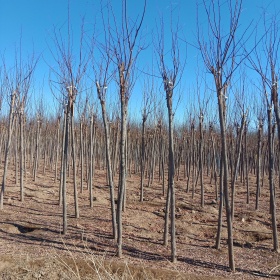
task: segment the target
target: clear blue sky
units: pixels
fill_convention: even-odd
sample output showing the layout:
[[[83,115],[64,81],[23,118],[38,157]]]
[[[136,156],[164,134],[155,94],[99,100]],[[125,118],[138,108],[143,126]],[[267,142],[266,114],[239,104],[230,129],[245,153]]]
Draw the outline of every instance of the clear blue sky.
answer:
[[[49,68],[45,61],[51,65],[55,65],[54,61],[49,49],[53,47],[52,37],[54,28],[63,28],[67,25],[68,9],[68,0],[0,0],[0,53],[4,58],[7,65],[12,66],[14,62],[14,52],[15,46],[19,46],[21,35],[21,43],[23,55],[31,54],[34,51],[36,55],[42,55],[43,59],[41,59],[35,73],[35,94],[40,94],[44,93],[46,100],[52,100],[52,96],[48,86]],[[143,52],[139,58],[141,67],[147,66],[151,63],[153,51],[152,34],[158,20],[162,16],[167,27],[170,22],[170,12],[172,9],[174,18],[179,19],[180,26],[182,29],[182,39],[186,40],[190,43],[195,43],[196,23],[196,3],[200,3],[202,0],[147,0],[147,10],[143,28],[146,35],[146,40],[149,44],[149,48]],[[100,12],[100,0],[70,0],[70,13],[71,23],[74,34],[79,34],[81,23],[81,18],[85,16],[85,28],[87,33],[91,35],[94,29],[94,24],[97,33],[102,31]],[[196,49],[189,45],[187,46],[187,61],[180,89],[182,93],[182,98],[181,107],[185,107],[190,100],[187,96],[187,91],[194,88],[196,83],[196,73],[197,69],[203,69],[200,56]],[[240,24],[246,26],[252,19],[256,19],[260,17],[263,7],[267,7],[267,13],[273,13],[280,10],[280,0],[243,0],[243,7],[242,18]],[[140,108],[141,101],[142,97],[139,93],[143,87],[143,78],[142,76],[136,84],[131,100],[132,108]],[[128,4],[128,9],[130,17],[134,18],[142,11],[143,0],[127,0]],[[120,14],[121,0],[112,0],[112,5],[118,21]],[[183,57],[186,46],[182,40],[181,51]],[[203,23],[207,19],[201,18],[198,20]],[[39,90],[44,81],[43,89]],[[261,33],[263,27],[259,27]],[[178,112],[181,114],[183,109]],[[159,86],[161,81],[158,80]],[[168,32],[166,37],[168,40]]]

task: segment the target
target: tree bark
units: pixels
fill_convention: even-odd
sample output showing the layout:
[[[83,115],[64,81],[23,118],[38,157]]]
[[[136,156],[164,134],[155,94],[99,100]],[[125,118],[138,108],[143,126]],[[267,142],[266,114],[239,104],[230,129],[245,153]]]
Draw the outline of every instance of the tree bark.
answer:
[[[172,106],[173,86],[171,89],[170,85],[170,81],[165,81],[165,87],[167,104],[168,112],[168,123],[169,127],[168,134],[169,143],[168,172],[168,190],[170,193],[170,209],[171,231],[171,260],[172,262],[176,262],[177,258],[176,241],[176,237],[175,214],[175,194],[174,177],[175,173],[174,152],[174,126],[173,121],[174,115]],[[174,85],[174,80],[173,83]]]
[[[79,207],[78,198],[77,183],[76,172],[77,174],[76,167],[76,156],[75,141],[74,122],[74,108],[72,108],[71,117],[71,135],[72,149],[72,153],[73,171],[74,191],[74,195],[75,211],[75,218],[79,218]]]
[[[236,151],[234,167],[232,176],[231,185],[232,192],[231,201],[231,208],[232,222],[234,218],[234,207],[235,189],[235,184],[237,177],[238,170],[240,157],[240,153],[242,144],[242,138],[245,126],[246,126],[246,121],[245,116],[242,117],[241,126],[239,130],[239,131],[238,139],[236,145]]]
[[[106,89],[104,84],[102,88],[101,87],[98,82],[96,82],[98,97],[100,101],[102,112],[103,125],[104,125],[105,138],[106,158],[107,176],[109,183],[110,193],[110,197],[112,221],[112,227],[113,239],[116,240],[117,238],[117,227],[116,218],[115,203],[114,184],[112,166],[111,154],[110,141],[110,131],[109,127],[107,114],[106,109],[106,104],[105,97]]]
[[[272,135],[273,135],[272,118],[272,112],[271,108],[268,108],[267,112],[268,118],[268,136],[269,166],[269,179],[270,199],[270,203],[271,217],[272,223],[273,243],[273,250],[277,252],[279,251],[278,237],[277,230],[276,209],[275,197],[274,174],[274,159],[273,152],[274,154],[273,140]]]
[[[67,170],[68,149],[69,139],[69,130],[70,112],[69,105],[68,103],[65,114],[65,124],[64,147],[63,154],[62,173],[62,194],[63,214],[63,229],[62,234],[66,234],[68,225],[67,222],[67,188],[66,184]]]
[[[219,112],[219,116],[221,136],[222,152],[223,169],[223,174],[224,192],[225,202],[227,222],[228,238],[228,245],[229,261],[230,267],[232,271],[235,271],[234,253],[233,246],[232,222],[231,215],[231,209],[229,201],[228,176],[228,160],[227,151],[226,132],[225,119],[226,113],[226,109],[224,97],[226,95],[222,92],[226,89],[221,89],[220,85],[222,84],[218,82],[217,84],[216,82],[217,88],[218,102]]]
[[[19,118],[20,132],[20,200],[23,201],[24,201],[24,164],[24,153],[25,149],[24,142],[24,127],[23,129],[24,121],[24,117],[23,112],[20,112]]]
[[[257,159],[257,181],[256,200],[255,209],[258,210],[259,206],[260,189],[261,173],[262,157],[261,153],[262,139],[262,134],[263,124],[261,120],[259,120],[258,130],[258,134]]]
[[[11,96],[10,110],[9,114],[8,131],[8,136],[6,144],[5,156],[4,163],[4,170],[3,174],[1,190],[0,195],[0,210],[3,210],[4,195],[5,195],[6,182],[8,167],[8,162],[9,156],[10,146],[12,135],[14,123],[14,108],[15,102],[16,92],[13,92]]]
[[[145,112],[143,113],[142,122],[142,138],[141,145],[141,171],[140,188],[140,202],[143,202],[144,196],[144,180],[145,162],[145,124],[147,117]]]
[[[126,151],[127,129],[127,99],[125,89],[125,83],[123,75],[124,71],[124,63],[119,66],[120,79],[121,85],[120,89],[121,105],[121,127],[120,150],[120,176],[118,197],[117,210],[118,232],[118,237],[117,241],[118,245],[118,257],[122,257],[122,245],[123,247],[122,240],[122,211],[124,198],[126,178]]]
[[[204,190],[203,173],[203,115],[201,112],[199,125],[200,135],[200,140],[199,157],[199,166],[200,174],[201,192],[201,207],[204,207]]]

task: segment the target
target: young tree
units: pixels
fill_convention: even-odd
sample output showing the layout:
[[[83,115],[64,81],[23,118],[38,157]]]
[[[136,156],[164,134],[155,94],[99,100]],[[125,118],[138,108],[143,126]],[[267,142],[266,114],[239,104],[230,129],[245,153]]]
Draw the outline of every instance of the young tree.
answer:
[[[171,38],[171,44],[170,57],[165,56],[166,50],[164,36],[165,32],[164,28],[163,19],[161,21],[161,27],[155,47],[158,58],[159,69],[163,82],[167,105],[168,113],[168,190],[167,194],[166,207],[164,239],[164,244],[167,244],[168,221],[169,209],[170,207],[171,233],[171,258],[172,262],[176,262],[177,258],[176,241],[175,212],[175,186],[174,182],[175,170],[174,147],[174,115],[175,113],[173,105],[174,99],[174,89],[179,83],[184,67],[184,61],[180,55],[179,38],[179,29],[178,24],[175,29],[172,23],[170,32]]]
[[[228,239],[229,264],[232,271],[235,271],[235,267],[233,245],[233,240],[231,212],[231,208],[229,199],[228,170],[228,152],[226,134],[226,115],[227,111],[226,106],[228,88],[235,72],[247,56],[243,50],[244,43],[241,39],[245,39],[247,28],[238,38],[237,33],[240,28],[240,18],[242,10],[242,0],[227,0],[222,4],[220,0],[203,0],[202,4],[207,20],[208,27],[207,36],[203,31],[199,23],[199,18],[202,18],[201,12],[197,13],[197,39],[199,50],[206,68],[212,75],[214,79],[218,103],[219,119],[220,126],[222,162],[221,168],[223,168],[223,188],[225,201],[227,221]],[[221,8],[227,6],[227,13],[223,12]],[[220,203],[224,200],[221,196]]]
[[[24,137],[25,135],[24,130],[26,115],[26,106],[30,85],[30,81],[26,80],[23,84],[22,89],[22,93],[19,97],[17,106],[18,110],[19,120],[19,130],[20,136],[19,134],[20,152],[20,200],[24,202],[24,174],[25,170],[24,163],[25,162],[24,157],[25,150],[26,148],[24,142],[25,144]]]
[[[257,157],[257,175],[256,198],[255,209],[258,210],[259,208],[259,201],[261,185],[261,173],[262,159],[261,150],[263,138],[263,123],[264,121],[262,116],[259,116],[258,119],[258,132]]]
[[[43,121],[45,120],[44,111],[42,100],[41,100],[39,105],[37,109],[36,120],[36,141],[34,154],[33,171],[33,179],[35,183],[37,180],[37,172],[39,167],[40,153],[40,142],[42,126]]]
[[[10,94],[9,105],[8,134],[6,142],[6,146],[4,162],[4,169],[1,188],[0,195],[0,209],[3,210],[3,204],[6,185],[6,180],[7,176],[10,147],[12,137],[16,114],[19,112],[23,112],[24,107],[26,103],[26,99],[31,85],[33,75],[39,58],[37,58],[33,55],[26,61],[22,61],[22,56],[21,49],[19,49],[19,53],[16,49],[15,58],[15,65],[9,69],[4,60],[3,62],[4,68],[3,73],[4,81],[3,79],[4,84],[3,86],[6,92]],[[23,173],[21,169],[21,186],[21,198],[23,201]],[[23,167],[22,162],[22,155],[21,158],[21,167]],[[22,116],[21,119],[21,126],[22,124]],[[23,154],[23,149],[21,155]]]
[[[261,90],[263,92],[266,103],[268,132],[268,157],[269,171],[268,169],[269,176],[270,198],[270,206],[272,226],[273,236],[273,249],[278,252],[279,248],[277,228],[275,196],[275,162],[273,134],[274,129],[273,124],[273,115],[275,116],[278,133],[278,143],[280,143],[280,113],[279,108],[278,85],[279,73],[280,69],[278,64],[279,56],[280,39],[279,26],[276,15],[269,20],[264,15],[264,24],[265,34],[262,39],[261,46],[263,51],[261,52],[257,50],[249,57],[250,62],[253,68],[260,76],[262,85]],[[259,122],[259,138],[261,137],[262,131],[262,119]]]
[[[94,152],[96,149],[95,145],[96,139],[96,115],[94,111],[93,107],[92,105],[89,111],[90,119],[89,127],[90,125],[89,132],[89,158],[88,179],[89,197],[90,205],[91,209],[93,206],[93,183],[94,169],[95,157],[94,159],[95,153]]]
[[[141,144],[141,150],[140,165],[141,169],[140,188],[140,202],[143,202],[144,198],[144,179],[145,165],[146,159],[145,154],[146,154],[145,150],[146,146],[146,139],[145,141],[146,135],[146,124],[148,117],[152,111],[152,105],[153,99],[152,101],[153,89],[153,84],[150,88],[149,86],[149,82],[147,82],[144,87],[144,93],[143,91],[144,96],[143,100],[142,119],[142,123]]]
[[[118,236],[117,240],[118,246],[118,256],[122,258],[122,212],[124,200],[126,179],[127,159],[126,157],[127,125],[128,103],[134,83],[134,74],[136,62],[139,54],[143,49],[139,42],[140,38],[139,37],[145,14],[146,8],[146,0],[144,2],[144,8],[139,20],[133,21],[128,17],[127,0],[122,0],[122,13],[120,27],[117,23],[112,11],[111,11],[114,20],[114,24],[108,23],[109,33],[109,37],[112,44],[111,47],[111,58],[114,64],[116,65],[118,74],[117,81],[119,89],[119,95],[121,107],[120,136],[120,168],[119,185],[117,209],[117,226]]]
[[[53,86],[59,84],[58,90],[60,91],[62,96],[58,98],[64,107],[64,115],[65,119],[63,151],[62,164],[62,186],[63,218],[63,234],[67,233],[67,196],[66,183],[69,143],[71,143],[73,166],[74,193],[75,209],[75,217],[79,218],[78,196],[76,174],[76,161],[74,125],[74,118],[75,104],[78,93],[83,89],[83,79],[85,75],[89,61],[89,56],[84,46],[84,29],[82,23],[78,48],[78,54],[76,57],[73,53],[73,44],[74,38],[71,32],[70,15],[68,14],[68,22],[67,39],[65,40],[60,31],[54,30],[54,42],[57,52],[56,54],[50,49],[57,66],[50,66],[52,72],[56,78],[56,82],[51,81]],[[69,14],[69,6],[68,8],[68,12]]]
[[[117,224],[116,220],[115,199],[114,189],[115,189],[114,181],[112,160],[111,155],[111,145],[110,128],[110,124],[108,118],[107,107],[106,102],[107,98],[106,97],[107,89],[109,84],[112,79],[114,73],[111,68],[112,64],[112,59],[110,51],[111,47],[111,36],[108,36],[107,32],[104,32],[104,41],[98,44],[100,59],[93,61],[93,67],[95,75],[96,81],[95,83],[97,91],[97,95],[100,102],[105,138],[106,159],[107,175],[110,191],[111,214],[112,216],[112,225],[113,239],[116,240],[117,236]],[[106,30],[105,27],[106,26],[103,11],[102,16],[104,31]]]
[[[197,179],[196,182],[198,180],[198,176],[200,177],[201,191],[201,207],[204,207],[204,164],[203,160],[204,148],[204,139],[205,135],[204,130],[205,112],[206,113],[209,101],[209,97],[207,97],[206,91],[205,89],[203,95],[201,86],[197,80],[196,87],[197,85],[197,90],[199,109],[199,143],[198,160],[199,164],[198,169]],[[206,89],[206,84],[205,87]]]
[[[106,109],[106,97],[107,81],[107,77],[106,72],[101,84],[101,76],[98,82],[98,79],[96,82],[98,97],[99,98],[102,111],[102,116],[104,128],[105,136],[106,159],[107,173],[109,183],[111,208],[112,218],[113,239],[116,239],[117,235],[117,230],[115,208],[114,182],[113,177],[111,158],[110,137],[110,133],[109,126],[108,117]]]

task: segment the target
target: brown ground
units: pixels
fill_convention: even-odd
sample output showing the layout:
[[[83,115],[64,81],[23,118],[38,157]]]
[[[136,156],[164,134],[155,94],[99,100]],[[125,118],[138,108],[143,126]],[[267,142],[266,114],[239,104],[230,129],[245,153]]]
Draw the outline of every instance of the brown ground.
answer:
[[[199,184],[193,200],[190,193],[185,192],[185,180],[176,181],[176,215],[178,263],[174,264],[170,262],[170,247],[162,247],[165,199],[162,195],[162,188],[157,179],[149,189],[145,188],[145,202],[139,204],[139,177],[135,175],[127,178],[127,208],[123,215],[124,229],[124,258],[120,260],[116,256],[116,247],[111,237],[109,191],[108,187],[104,187],[104,171],[96,170],[94,182],[94,208],[89,208],[88,191],[79,194],[80,218],[74,219],[72,183],[68,183],[69,195],[69,223],[68,232],[64,237],[60,234],[62,222],[62,209],[58,204],[58,183],[54,183],[53,173],[39,174],[36,184],[31,179],[30,173],[27,177],[25,203],[19,202],[19,186],[16,186],[14,176],[10,175],[7,185],[4,208],[0,213],[0,279],[96,279],[112,279],[106,273],[114,274],[116,279],[219,279],[219,277],[229,279],[258,279],[279,277],[279,255],[272,251],[272,236],[270,224],[268,186],[266,181],[262,194],[259,211],[254,211],[255,178],[250,178],[251,202],[247,206],[245,188],[239,183],[237,190],[236,208],[234,226],[236,273],[228,272],[228,259],[226,243],[226,226],[223,227],[221,251],[214,248],[217,225],[218,205],[212,202],[215,198],[214,187],[209,185],[209,178],[205,176],[206,191],[204,208],[199,207],[200,199]],[[99,276],[95,273],[99,270]]]

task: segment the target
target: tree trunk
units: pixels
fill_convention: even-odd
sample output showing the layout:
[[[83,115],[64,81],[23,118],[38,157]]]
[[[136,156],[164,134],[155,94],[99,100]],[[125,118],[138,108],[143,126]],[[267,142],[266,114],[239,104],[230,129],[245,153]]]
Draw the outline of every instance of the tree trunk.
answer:
[[[63,213],[63,230],[62,234],[66,234],[67,230],[67,190],[66,186],[67,168],[68,151],[69,137],[69,130],[70,112],[69,105],[68,103],[66,110],[65,115],[66,113],[65,119],[66,117],[65,123],[64,147],[63,154],[62,173],[62,193]]]
[[[18,145],[19,147],[18,140],[18,131],[19,129],[17,119],[15,122],[15,130],[14,145],[14,149],[15,155],[14,159],[15,163],[15,184],[17,187],[18,183]]]
[[[249,183],[249,179],[248,160],[247,143],[247,125],[245,122],[244,133],[244,149],[245,165],[245,181],[246,185],[247,193],[246,203],[249,204],[250,200],[250,196]]]
[[[200,174],[201,192],[201,207],[204,207],[204,190],[203,173],[203,115],[201,112],[199,125],[200,135],[200,140],[199,157],[199,166]]]
[[[83,184],[84,168],[84,151],[83,134],[83,122],[81,119],[80,124],[80,167],[81,171],[79,172],[81,172],[80,181],[80,192],[83,193]]]
[[[223,91],[220,86],[219,87],[217,83],[218,104],[219,110],[219,117],[221,134],[222,154],[223,168],[224,170],[223,175],[225,203],[227,220],[228,239],[228,243],[229,263],[230,267],[233,272],[235,271],[234,253],[233,248],[233,239],[232,228],[231,209],[229,201],[228,177],[228,158],[227,153],[226,130],[225,118],[226,114],[226,109]]]
[[[14,122],[14,106],[16,94],[16,92],[14,92],[11,96],[10,110],[9,115],[8,132],[8,136],[6,144],[5,156],[4,163],[4,169],[2,183],[0,195],[0,210],[3,210],[4,195],[5,193],[6,182],[8,167],[8,162],[10,146],[13,128]]]
[[[232,222],[234,218],[234,207],[235,189],[235,184],[237,177],[238,170],[240,157],[240,153],[242,144],[242,139],[244,128],[246,125],[245,115],[242,118],[241,126],[239,130],[237,143],[236,144],[236,155],[232,177],[231,183],[232,193],[231,200]]]
[[[56,140],[57,138],[56,143],[57,141],[56,146],[56,150],[55,167],[55,183],[57,182],[58,172],[58,162],[59,152],[60,136],[60,117],[58,117],[57,124],[57,135]]]
[[[268,117],[268,136],[269,166],[269,179],[270,199],[270,206],[272,223],[273,241],[273,250],[277,252],[279,251],[278,236],[277,231],[276,210],[275,196],[274,175],[274,159],[273,152],[274,154],[273,140],[272,133],[273,135],[272,118],[272,111],[269,107],[267,111]]]
[[[172,105],[172,100],[173,90],[168,89],[166,93],[167,105],[168,110],[169,130],[169,147],[168,178],[168,187],[170,191],[170,204],[171,212],[170,210],[171,218],[171,258],[172,262],[176,262],[177,258],[176,245],[176,237],[175,216],[175,199],[174,172],[175,167],[174,164],[174,130],[173,117],[174,115]]]
[[[110,195],[111,210],[112,220],[112,225],[113,239],[116,240],[117,236],[117,228],[116,217],[115,204],[114,185],[111,156],[110,141],[110,135],[108,122],[106,110],[106,106],[105,101],[101,99],[101,95],[100,97],[100,101],[102,110],[102,115],[104,127],[105,137],[106,157],[107,172],[107,176],[109,181]]]
[[[94,119],[93,121],[94,116],[91,116],[90,125],[90,149],[89,154],[90,152],[89,159],[89,178],[88,182],[89,188],[89,194],[90,206],[92,209],[93,205],[93,181],[92,183],[93,177],[93,147],[94,123]]]
[[[65,111],[63,121],[63,133],[62,138],[61,159],[60,177],[59,195],[59,206],[61,206],[63,202],[63,184],[64,178],[63,180],[64,172],[64,151],[65,147],[66,129],[66,124],[67,114]]]
[[[38,116],[37,124],[36,137],[36,144],[34,160],[33,175],[33,179],[35,183],[37,179],[37,172],[39,164],[39,152],[40,154],[39,147],[40,136],[41,124],[41,120]]]
[[[114,184],[112,166],[110,152],[110,136],[109,131],[108,124],[106,121],[106,125],[104,122],[105,131],[106,145],[106,155],[107,165],[108,175],[110,190],[110,197],[111,209],[112,221],[112,225],[113,239],[116,240],[117,236],[117,229],[116,218],[115,203],[115,199],[114,188],[115,188]],[[106,113],[104,109],[104,118],[106,115]]]
[[[75,218],[79,218],[79,213],[78,196],[77,185],[76,172],[77,174],[76,167],[76,159],[75,144],[75,140],[74,123],[74,115],[72,110],[71,117],[71,133],[72,151],[73,168],[73,172],[74,190],[74,194],[75,212]]]
[[[124,64],[119,65],[120,85],[121,112],[121,128],[120,151],[120,172],[118,198],[117,210],[118,232],[118,237],[117,241],[118,245],[118,257],[122,257],[122,211],[125,191],[126,175],[126,152],[127,130],[127,112],[128,102],[125,82],[124,75]]]
[[[124,195],[125,190],[126,172],[126,153],[125,146],[126,148],[127,120],[127,105],[125,99],[125,97],[122,98],[121,107],[121,129],[120,150],[120,173],[119,192],[117,208],[118,231],[118,257],[122,257],[122,214]]]
[[[258,140],[257,163],[257,185],[256,196],[256,200],[255,209],[258,210],[259,206],[260,188],[261,170],[261,163],[262,165],[261,159],[262,154],[261,156],[262,137],[262,131],[263,125],[261,120],[259,120],[258,135]]]
[[[145,162],[145,123],[147,118],[145,113],[143,114],[142,123],[142,134],[141,151],[141,172],[140,189],[140,202],[143,202],[144,194],[144,180]]]
[[[219,180],[220,187],[219,206],[218,223],[217,233],[216,240],[216,249],[220,249],[221,236],[222,228],[223,204],[224,197],[223,184],[223,162],[221,158],[220,165],[220,182]]]
[[[165,215],[164,232],[163,241],[163,245],[166,246],[168,245],[168,239],[169,227],[169,223],[170,207],[170,188],[168,188],[167,191],[166,203],[165,208]]]
[[[24,132],[23,127],[24,119],[23,112],[21,112],[19,117],[20,133],[20,200],[23,201],[24,201],[24,184],[23,180],[24,174],[24,152],[25,148],[24,143]]]

